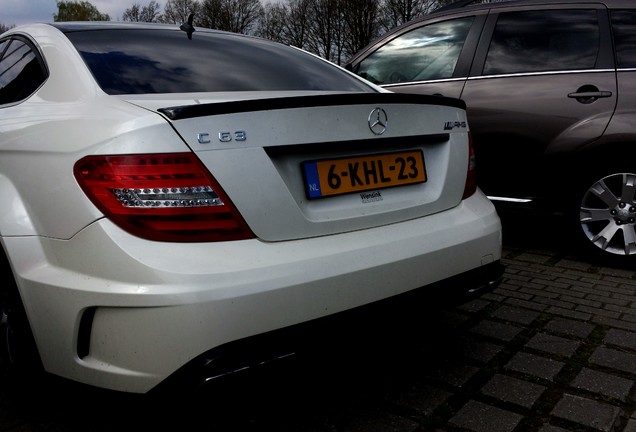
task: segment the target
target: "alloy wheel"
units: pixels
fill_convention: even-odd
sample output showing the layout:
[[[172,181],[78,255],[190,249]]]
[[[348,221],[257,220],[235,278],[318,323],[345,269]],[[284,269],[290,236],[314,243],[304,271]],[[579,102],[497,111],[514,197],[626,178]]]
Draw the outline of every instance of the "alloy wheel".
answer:
[[[636,256],[636,174],[626,173],[616,173],[603,178],[595,183],[586,191],[580,204],[579,215],[580,222],[583,232],[590,242],[602,251],[615,255],[630,256]]]

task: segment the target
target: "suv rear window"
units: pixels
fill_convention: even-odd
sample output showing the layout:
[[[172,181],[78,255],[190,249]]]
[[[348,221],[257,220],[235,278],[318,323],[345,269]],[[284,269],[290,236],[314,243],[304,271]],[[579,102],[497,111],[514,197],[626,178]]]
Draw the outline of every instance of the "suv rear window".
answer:
[[[169,93],[288,90],[370,91],[370,87],[332,65],[293,48],[256,38],[214,32],[196,31],[190,40],[185,33],[177,30],[119,29],[108,30],[72,31],[65,33],[78,50],[102,89],[109,94],[136,94]]]
[[[596,10],[551,10],[502,13],[498,19],[486,61],[483,73],[487,75],[585,69],[595,69],[600,43],[600,34],[597,14]]]

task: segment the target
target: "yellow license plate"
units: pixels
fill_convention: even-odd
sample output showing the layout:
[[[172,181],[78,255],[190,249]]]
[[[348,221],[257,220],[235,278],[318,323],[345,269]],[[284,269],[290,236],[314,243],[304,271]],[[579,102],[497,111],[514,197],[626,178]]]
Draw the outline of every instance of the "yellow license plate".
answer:
[[[410,151],[345,158],[303,162],[303,167],[307,196],[312,199],[383,188],[427,182],[423,153],[419,150]]]

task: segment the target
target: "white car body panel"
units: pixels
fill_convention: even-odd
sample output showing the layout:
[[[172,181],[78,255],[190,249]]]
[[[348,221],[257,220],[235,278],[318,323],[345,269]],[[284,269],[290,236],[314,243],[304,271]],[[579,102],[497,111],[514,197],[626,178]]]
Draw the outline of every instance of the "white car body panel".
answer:
[[[102,387],[131,392],[147,392],[185,363],[208,349],[231,341],[328,315],[434,283],[462,272],[467,267],[479,267],[499,259],[500,227],[494,209],[480,192],[450,211],[397,224],[313,239],[271,243],[251,240],[214,244],[176,244],[149,242],[129,235],[105,220],[95,223],[71,240],[65,241],[35,237],[6,239],[7,248],[20,266],[15,269],[32,321],[42,359],[49,372]],[[91,340],[91,354],[82,360],[76,354],[77,334],[82,312],[88,307],[97,307]]]
[[[126,392],[149,392],[197,356],[231,342],[302,323],[388,298],[496,263],[501,259],[501,225],[493,205],[480,191],[462,199],[470,161],[465,109],[449,104],[385,103],[389,124],[385,134],[375,136],[369,129],[369,114],[379,106],[375,103],[312,105],[313,98],[334,96],[342,101],[356,96],[328,91],[233,92],[110,96],[101,89],[69,40],[54,26],[43,24],[18,27],[1,36],[19,34],[34,42],[45,59],[50,76],[31,97],[14,105],[0,106],[0,199],[7,205],[0,210],[0,241],[10,264],[45,371],[83,383]],[[110,221],[89,199],[72,173],[77,161],[87,156],[171,153],[194,152],[229,197],[256,237],[246,240],[197,243],[154,241],[137,237]],[[379,190],[383,199],[365,203],[357,193],[315,200],[306,197],[300,167],[302,161],[399,151],[406,148],[423,150],[428,180],[424,183]],[[199,106],[270,100],[274,108],[171,119],[161,108]],[[219,133],[245,131],[247,140],[222,142],[217,139]],[[305,102],[294,108],[276,108],[282,98],[299,98]],[[406,137],[424,137],[422,143],[392,146]],[[342,151],[328,143],[358,143]],[[78,345],[89,343],[86,355],[80,355]],[[464,126],[447,130],[448,123]],[[379,93],[389,93],[370,84]]]

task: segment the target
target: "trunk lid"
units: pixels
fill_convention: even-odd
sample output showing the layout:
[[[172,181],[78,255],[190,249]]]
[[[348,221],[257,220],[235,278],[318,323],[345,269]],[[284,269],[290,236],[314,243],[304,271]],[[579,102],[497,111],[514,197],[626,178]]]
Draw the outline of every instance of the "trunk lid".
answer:
[[[440,212],[458,205],[462,198],[468,167],[468,130],[463,102],[454,99],[390,93],[312,94],[288,93],[283,97],[279,93],[237,94],[221,98],[169,99],[146,97],[128,101],[164,115],[225,191],[255,234],[264,241],[279,241],[327,235],[391,224]]]

